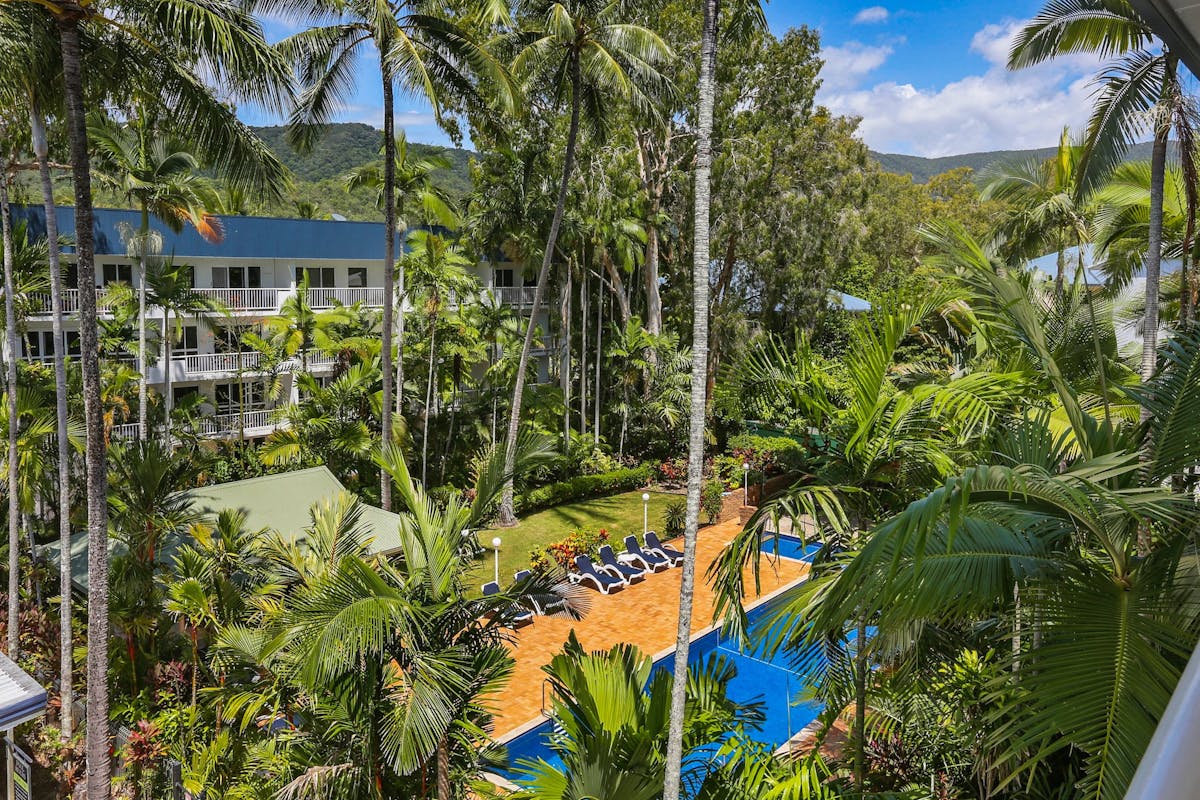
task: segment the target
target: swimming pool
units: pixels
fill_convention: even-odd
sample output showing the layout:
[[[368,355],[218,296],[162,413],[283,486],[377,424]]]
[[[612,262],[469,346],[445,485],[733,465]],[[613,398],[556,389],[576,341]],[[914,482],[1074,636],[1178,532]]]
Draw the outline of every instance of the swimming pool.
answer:
[[[689,664],[698,664],[716,650],[732,661],[737,671],[727,690],[729,698],[741,702],[757,701],[762,704],[764,720],[760,728],[749,732],[749,738],[773,749],[783,745],[817,717],[822,707],[820,703],[797,700],[809,679],[825,662],[817,651],[801,654],[780,652],[768,657],[760,643],[743,650],[736,641],[718,628],[692,641],[689,651]],[[504,774],[510,779],[517,779],[521,775],[515,767],[521,760],[542,759],[557,767],[561,764],[548,745],[553,732],[553,722],[548,720],[507,742],[510,767]],[[780,537],[780,556],[810,560],[817,547],[790,537]],[[770,601],[748,611],[751,626],[768,618],[777,606]],[[654,669],[673,670],[673,654],[667,654],[655,662]],[[763,551],[773,552],[774,543],[764,543]]]
[[[813,557],[820,549],[822,545],[818,542],[806,544],[801,538],[781,534],[770,538],[764,539],[760,545],[761,551],[772,556],[776,555],[791,559],[811,562]]]

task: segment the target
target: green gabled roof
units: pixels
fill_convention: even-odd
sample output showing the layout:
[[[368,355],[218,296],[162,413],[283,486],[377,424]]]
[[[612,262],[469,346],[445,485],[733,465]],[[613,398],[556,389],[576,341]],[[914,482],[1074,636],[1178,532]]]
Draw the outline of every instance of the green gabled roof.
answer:
[[[311,523],[311,510],[314,504],[332,502],[347,490],[324,465],[306,469],[202,487],[192,491],[196,510],[213,517],[223,510],[236,509],[245,512],[247,528],[253,530],[265,528],[278,532],[285,540],[298,541]],[[360,502],[362,525],[366,532],[367,550],[373,553],[391,554],[400,548],[399,515]],[[71,537],[71,556],[73,581],[82,591],[87,591],[88,540],[85,531]],[[164,541],[159,554],[167,562],[178,546],[179,541]],[[57,563],[59,545],[56,540],[41,547],[48,558]],[[110,538],[110,555],[124,550],[120,542]]]
[[[202,487],[193,491],[197,509],[213,515],[225,509],[239,509],[245,512],[247,527],[251,529],[270,528],[289,540],[298,540],[311,523],[310,510],[315,503],[332,501],[346,490],[325,465],[306,469]],[[363,503],[361,520],[368,533],[370,552],[392,553],[401,547],[398,532],[400,520],[398,515]]]

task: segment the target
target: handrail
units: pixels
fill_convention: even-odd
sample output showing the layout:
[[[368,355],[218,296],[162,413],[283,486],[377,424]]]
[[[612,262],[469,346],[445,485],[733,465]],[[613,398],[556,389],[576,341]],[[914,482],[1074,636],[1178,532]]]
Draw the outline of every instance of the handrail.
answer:
[[[1200,706],[1200,644],[1194,651],[1175,689],[1125,796],[1125,800],[1159,800],[1163,798],[1181,798],[1195,796],[1196,787],[1200,785],[1200,760],[1196,756],[1196,742],[1200,736],[1200,714],[1196,713]]]

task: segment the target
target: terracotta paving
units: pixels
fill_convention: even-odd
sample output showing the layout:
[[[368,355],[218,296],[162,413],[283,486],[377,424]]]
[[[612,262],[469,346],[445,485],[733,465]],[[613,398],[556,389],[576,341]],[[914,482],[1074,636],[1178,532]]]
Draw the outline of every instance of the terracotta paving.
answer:
[[[515,731],[540,718],[542,706],[543,666],[560,651],[572,628],[585,648],[592,650],[605,650],[622,641],[634,644],[653,657],[673,647],[676,635],[681,570],[671,569],[649,577],[608,597],[589,590],[591,602],[590,611],[579,621],[540,616],[519,631],[513,649],[516,664],[509,686],[494,702],[494,737],[503,741]],[[737,519],[700,529],[697,553],[697,582],[692,623],[693,634],[712,626],[713,592],[703,577],[709,566],[741,528]],[[764,559],[762,569],[762,597],[801,578],[808,566],[798,561],[779,559],[773,563]],[[753,589],[753,579],[747,579],[747,587]],[[747,598],[747,604],[753,604],[757,598]],[[680,542],[675,541],[676,549],[682,549]]]

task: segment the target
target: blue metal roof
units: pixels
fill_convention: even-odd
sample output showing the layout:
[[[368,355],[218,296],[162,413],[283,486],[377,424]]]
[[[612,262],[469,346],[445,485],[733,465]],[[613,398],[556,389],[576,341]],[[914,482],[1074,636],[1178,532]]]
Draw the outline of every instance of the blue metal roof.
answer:
[[[219,216],[225,236],[220,243],[207,243],[190,225],[177,235],[157,220],[151,219],[151,227],[163,236],[163,253],[185,257],[380,260],[384,258],[383,223],[238,216]],[[127,250],[118,225],[124,223],[136,228],[140,223],[140,214],[136,210],[95,209],[94,222],[96,255],[125,255]],[[14,219],[28,221],[30,236],[45,237],[45,215],[43,206],[13,206]],[[60,234],[73,240],[75,224],[74,206],[58,206],[56,210]],[[398,231],[396,240],[398,254],[403,237]]]

